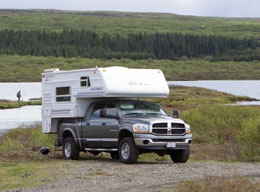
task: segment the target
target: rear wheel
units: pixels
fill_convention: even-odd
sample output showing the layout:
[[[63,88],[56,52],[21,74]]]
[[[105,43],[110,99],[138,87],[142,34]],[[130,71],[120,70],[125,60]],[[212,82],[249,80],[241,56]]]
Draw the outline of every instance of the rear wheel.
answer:
[[[183,150],[176,150],[171,153],[170,156],[173,162],[178,163],[186,163],[188,161],[190,154],[190,148]]]
[[[80,151],[73,138],[72,137],[69,137],[65,138],[65,139],[63,143],[63,155],[65,159],[69,159],[76,160],[80,157],[79,156]]]
[[[132,164],[137,162],[139,156],[139,152],[135,145],[135,144],[132,138],[130,137],[125,137],[120,141],[119,148],[119,155],[122,162],[128,164]]]

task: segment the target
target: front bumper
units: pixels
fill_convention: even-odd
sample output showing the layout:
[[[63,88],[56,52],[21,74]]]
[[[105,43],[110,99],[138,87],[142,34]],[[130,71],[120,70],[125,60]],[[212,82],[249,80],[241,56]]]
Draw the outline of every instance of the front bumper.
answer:
[[[133,134],[134,140],[137,147],[137,148],[141,149],[152,150],[177,150],[186,149],[190,147],[192,140],[192,134],[188,134],[183,136],[161,136],[150,134]],[[167,142],[174,142],[176,143],[176,147],[172,148],[167,148]]]

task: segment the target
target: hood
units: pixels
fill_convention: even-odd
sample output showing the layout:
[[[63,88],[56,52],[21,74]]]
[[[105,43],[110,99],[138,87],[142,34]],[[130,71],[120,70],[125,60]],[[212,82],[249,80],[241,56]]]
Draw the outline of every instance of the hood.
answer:
[[[157,117],[151,116],[132,116],[130,117],[124,117],[124,119],[123,120],[128,122],[137,123],[143,123],[148,124],[156,122],[166,122],[181,123],[185,124],[184,121],[178,118],[174,118],[167,116],[155,116]]]

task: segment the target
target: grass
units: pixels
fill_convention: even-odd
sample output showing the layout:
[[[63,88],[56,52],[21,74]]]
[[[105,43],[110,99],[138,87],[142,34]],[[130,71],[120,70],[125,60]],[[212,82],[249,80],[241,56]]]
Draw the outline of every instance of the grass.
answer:
[[[37,100],[23,101],[17,102],[19,101],[14,101],[0,100],[0,109],[4,109],[19,108],[23,106],[34,105],[41,105],[41,101]]]
[[[181,116],[191,127],[193,135],[194,142],[200,144],[196,151],[197,153],[195,159],[203,159],[206,155],[212,159],[223,160],[250,161],[260,161],[260,114],[259,107],[237,106],[218,106],[202,106],[198,108],[184,111]]]
[[[41,125],[31,127],[27,128],[20,128],[11,130],[0,137],[0,161],[9,160],[21,160],[25,159],[38,160],[42,160],[48,157],[42,156],[39,153],[39,147],[40,147],[44,145],[48,147],[53,151],[54,146],[53,146],[55,138],[56,135],[50,135],[42,134],[41,131]]]
[[[62,173],[60,169],[60,164],[61,162],[54,161],[52,160],[51,162],[41,161],[36,162],[32,161],[26,162],[0,162],[0,191],[3,190],[27,188],[40,185],[45,184],[56,179],[56,177]]]
[[[191,124],[192,131],[196,145],[192,148],[193,152],[192,159],[199,160],[204,159],[227,160],[243,160],[245,161],[258,160],[260,153],[256,150],[245,150],[259,144],[253,142],[260,140],[256,135],[260,135],[257,130],[260,113],[258,108],[254,107],[226,106],[219,106],[219,104],[225,104],[243,100],[251,100],[250,98],[238,97],[228,94],[201,88],[176,86],[171,89],[169,98],[153,99],[146,99],[159,104],[169,112],[170,115],[173,109],[181,109],[181,116],[187,123]],[[36,128],[23,128],[12,130],[10,131],[0,138],[0,159],[14,159],[18,158],[23,159],[35,159],[42,158],[37,151],[35,152],[31,149],[33,148],[44,145],[52,148],[54,143],[55,135],[45,135],[41,133],[41,127],[37,126]],[[153,155],[144,155],[141,160],[149,160],[153,158],[160,160],[165,160],[164,158],[158,157],[152,154]],[[238,147],[240,144],[246,147],[245,149],[239,149],[239,154],[237,154]],[[249,142],[244,142],[245,138]]]
[[[193,192],[243,192],[247,191],[254,192],[259,192],[260,187],[260,183],[258,182],[254,182],[248,178],[241,176],[235,175],[230,177],[222,176],[206,176],[202,179],[198,181],[194,181],[194,180],[190,181],[186,181],[181,184],[177,186],[175,190],[170,190],[168,191],[181,192],[188,192],[186,191]],[[164,190],[167,191],[169,190]]]
[[[212,62],[210,61],[199,59],[191,59],[191,60],[183,58],[184,59],[176,61],[170,60],[155,60],[151,59],[141,60],[119,59],[113,59],[109,60],[103,59],[89,59],[77,57],[75,58],[66,58],[24,56],[12,55],[0,55],[0,82],[32,82],[41,81],[41,74],[45,69],[52,68],[59,68],[63,70],[79,69],[84,68],[102,67],[117,66],[136,68],[160,68],[164,73],[167,80],[246,80],[250,79],[255,80],[259,79],[260,67],[260,61],[245,62],[223,61]]]
[[[157,103],[162,106],[171,114],[173,109],[185,110],[200,106],[200,105],[219,104],[227,104],[236,102],[241,101],[255,101],[255,99],[247,97],[234,96],[229,94],[211,90],[201,88],[191,87],[178,86],[170,87],[170,93],[169,97],[165,98],[161,98],[155,99],[148,98],[145,100],[151,101]],[[34,98],[29,101],[23,102],[17,102],[4,100],[0,100],[0,109],[17,108],[22,106],[31,105],[41,105],[41,99],[37,98]]]
[[[182,109],[181,116],[187,123],[191,124],[191,128],[194,138],[194,142],[191,148],[191,160],[242,161],[260,161],[260,119],[260,112],[258,107],[232,106],[224,106],[219,104],[242,100],[250,98],[242,98],[219,92],[200,88],[184,87],[174,87],[171,91],[170,97],[166,99],[152,99],[157,102],[170,111],[174,108],[178,108]],[[41,125],[27,128],[20,128],[11,130],[0,137],[0,190],[4,190],[30,187],[47,183],[53,179],[55,179],[66,172],[62,167],[64,167],[64,161],[59,160],[61,152],[58,157],[53,157],[54,142],[56,135],[47,135],[41,133]],[[186,191],[212,191],[216,186],[226,190],[236,182],[243,182],[250,188],[240,188],[243,189],[252,189],[252,182],[243,177],[237,177],[233,179],[225,178],[215,178],[207,177],[203,180],[185,182],[178,188],[179,192]],[[154,154],[141,154],[139,162],[153,162],[170,161],[169,156],[161,157],[153,153]],[[95,157],[89,154],[81,154],[81,159],[86,160],[112,161],[108,154]],[[39,153],[39,147],[45,145],[51,149],[50,155],[44,156]],[[186,190],[191,188],[193,190]]]
[[[85,11],[87,12],[71,11],[43,10],[0,10],[0,30],[6,29],[25,30],[39,30],[60,31],[63,29],[82,29],[94,31],[101,33],[119,34],[137,33],[142,32],[146,33],[165,32],[175,32],[199,34],[208,34],[225,35],[239,37],[253,36],[258,37],[260,28],[259,19],[257,18],[222,18],[206,17],[184,16],[172,14],[156,13],[138,13],[116,12],[104,12]]]
[[[174,87],[171,87],[169,96],[166,98],[150,98],[146,99],[146,100],[157,103],[165,109],[171,114],[173,109],[177,109],[182,111],[189,110],[203,106],[213,105],[220,104],[228,104],[241,101],[254,101],[255,99],[247,97],[234,96],[234,95],[229,94],[212,90],[202,88],[194,87],[176,86],[172,86]]]

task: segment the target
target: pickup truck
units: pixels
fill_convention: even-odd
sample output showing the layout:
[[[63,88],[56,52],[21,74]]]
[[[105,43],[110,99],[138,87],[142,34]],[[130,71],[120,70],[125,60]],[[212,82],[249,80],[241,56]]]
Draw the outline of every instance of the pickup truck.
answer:
[[[57,138],[56,145],[63,147],[63,155],[65,159],[71,159],[75,160],[79,158],[80,151],[89,152],[96,155],[102,152],[107,152],[111,154],[112,159],[119,159],[124,163],[129,164],[136,163],[140,154],[150,152],[154,152],[161,156],[169,154],[173,162],[178,163],[184,163],[188,161],[190,153],[190,147],[192,140],[192,135],[190,132],[190,126],[182,120],[178,118],[178,114],[176,110],[173,117],[169,116],[166,111],[162,109],[159,105],[150,102],[138,100],[114,100],[109,99],[101,101],[96,101],[90,104],[87,110],[84,118],[73,120],[64,120],[59,122],[58,127]]]

